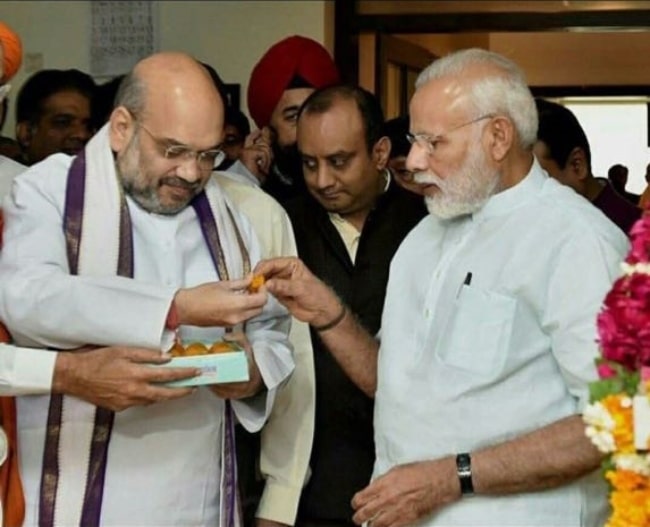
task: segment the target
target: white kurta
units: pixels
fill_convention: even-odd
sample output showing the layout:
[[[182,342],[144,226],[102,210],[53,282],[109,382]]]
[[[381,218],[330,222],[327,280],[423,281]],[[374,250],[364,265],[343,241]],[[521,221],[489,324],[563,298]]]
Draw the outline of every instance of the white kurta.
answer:
[[[475,215],[445,222],[428,216],[407,237],[392,261],[382,324],[375,416],[377,458],[374,476],[384,473],[392,466],[464,452],[499,443],[580,411],[588,396],[587,383],[597,378],[594,361],[597,354],[595,318],[628,248],[625,235],[596,208],[568,188],[547,177],[535,161],[531,172],[521,183],[491,198],[484,208]],[[596,516],[606,504],[605,489],[591,478],[550,491],[501,497],[479,496],[460,500],[422,523],[428,526],[596,526]],[[462,285],[471,272],[471,285]]]
[[[241,161],[238,160],[225,171],[221,172],[222,175],[240,183],[256,187],[260,187],[261,183],[259,179],[253,174],[249,170]]]
[[[135,280],[118,277],[99,278],[69,275],[61,224],[67,171],[72,158],[58,154],[35,166],[16,181],[12,199],[6,203],[4,247],[0,259],[0,318],[6,321],[18,343],[67,348],[85,343],[138,345],[155,348],[160,346],[166,316],[175,290],[218,279],[192,207],[175,216],[151,215],[129,201],[134,237]],[[217,525],[220,472],[220,434],[224,403],[204,387],[185,398],[117,413],[109,450],[101,522],[107,526]],[[286,339],[289,321],[286,311],[271,299],[261,315],[247,324],[247,335],[252,344],[257,363],[269,392],[248,403],[232,403],[238,418],[248,429],[259,429],[270,410],[277,386],[290,374],[294,364]],[[45,428],[49,398],[35,396],[18,399],[20,460],[27,501],[26,526],[38,524],[38,500]],[[183,328],[182,338],[214,340],[223,335],[221,328]],[[246,219],[241,221],[253,266],[259,257],[259,247]]]
[[[0,155],[0,207],[2,207],[2,203],[5,197],[9,194],[13,180],[17,175],[25,171],[27,167],[5,156]]]

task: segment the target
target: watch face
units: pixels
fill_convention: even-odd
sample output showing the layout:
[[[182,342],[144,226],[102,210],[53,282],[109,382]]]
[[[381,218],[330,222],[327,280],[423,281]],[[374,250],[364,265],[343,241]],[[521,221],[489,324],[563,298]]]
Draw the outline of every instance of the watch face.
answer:
[[[458,470],[470,471],[471,473],[471,459],[469,455],[467,454],[459,454],[458,456],[457,454],[456,462]]]

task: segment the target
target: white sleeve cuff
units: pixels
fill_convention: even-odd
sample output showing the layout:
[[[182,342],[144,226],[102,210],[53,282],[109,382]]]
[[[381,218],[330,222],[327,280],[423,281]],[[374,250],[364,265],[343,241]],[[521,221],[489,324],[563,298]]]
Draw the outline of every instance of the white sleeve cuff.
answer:
[[[6,396],[47,394],[51,391],[55,364],[57,356],[56,352],[41,349],[25,348],[4,344],[0,344],[0,395]]]

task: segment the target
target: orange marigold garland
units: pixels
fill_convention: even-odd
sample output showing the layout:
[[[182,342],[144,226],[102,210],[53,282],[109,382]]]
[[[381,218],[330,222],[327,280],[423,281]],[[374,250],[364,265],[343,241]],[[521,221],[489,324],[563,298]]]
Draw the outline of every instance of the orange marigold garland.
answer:
[[[624,274],[613,285],[605,300],[597,321],[601,356],[596,360],[600,379],[590,385],[590,403],[585,409],[583,416],[586,425],[586,433],[596,447],[606,455],[603,464],[604,475],[611,488],[609,500],[613,511],[605,527],[650,527],[650,442],[650,403],[648,386],[650,382],[650,216],[643,216],[631,229],[631,249],[622,266]]]

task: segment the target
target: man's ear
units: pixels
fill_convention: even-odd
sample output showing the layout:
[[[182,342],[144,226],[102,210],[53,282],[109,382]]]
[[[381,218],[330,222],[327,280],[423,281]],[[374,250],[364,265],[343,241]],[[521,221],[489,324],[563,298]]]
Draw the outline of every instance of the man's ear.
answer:
[[[32,127],[29,121],[21,121],[16,124],[16,141],[20,144],[21,148],[25,149],[29,147],[32,139]]]
[[[589,174],[589,168],[587,162],[585,151],[580,147],[574,147],[571,151],[567,160],[567,164],[566,165],[576,177],[577,179],[581,181],[587,178]]]
[[[120,152],[124,150],[131,140],[135,129],[135,122],[131,113],[123,106],[118,106],[111,114],[109,120],[109,137],[111,149],[115,152]]]
[[[373,147],[372,158],[378,170],[383,170],[386,166],[388,161],[391,148],[391,143],[390,139],[386,135],[377,141]]]
[[[488,134],[488,152],[490,152],[492,157],[495,162],[502,162],[510,150],[515,139],[515,130],[514,125],[510,119],[504,116],[497,115],[491,119],[486,128]]]

